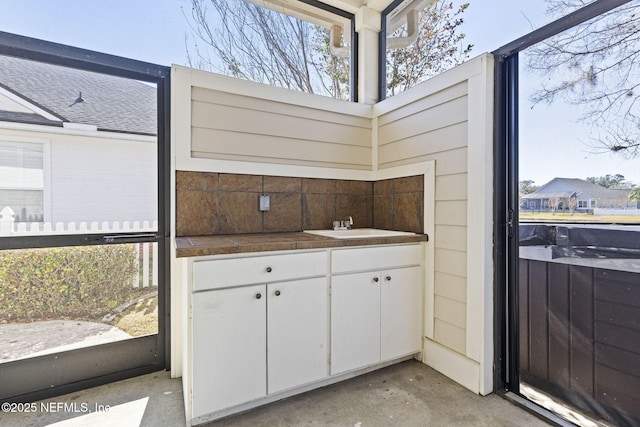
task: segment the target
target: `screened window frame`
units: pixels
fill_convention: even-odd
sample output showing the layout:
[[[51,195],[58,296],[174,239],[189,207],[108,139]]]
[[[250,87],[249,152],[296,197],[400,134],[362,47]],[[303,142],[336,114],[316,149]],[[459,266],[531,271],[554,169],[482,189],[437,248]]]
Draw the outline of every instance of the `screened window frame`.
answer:
[[[4,399],[21,402],[38,400],[165,369],[171,365],[171,330],[170,326],[171,276],[170,241],[171,219],[170,191],[171,185],[171,117],[171,71],[169,67],[41,40],[0,31],[0,55],[11,56],[152,83],[156,85],[157,101],[157,171],[158,227],[156,232],[143,234],[122,232],[107,234],[54,234],[0,237],[0,249],[35,249],[39,248],[122,244],[131,243],[157,243],[159,252],[158,287],[158,306],[160,311],[157,334],[127,340],[59,353],[51,363],[45,356],[9,362],[4,371],[8,375],[24,377],[25,372],[31,373],[25,380],[29,386],[37,383],[28,394],[16,394],[10,380],[7,388],[2,390]],[[52,362],[57,367],[65,366],[70,371],[80,363],[93,373],[83,379],[65,382],[67,377],[57,377],[57,386],[40,388],[45,383],[51,385],[50,376],[59,374],[50,366]],[[119,350],[112,353],[103,349],[110,345]],[[90,366],[85,364],[88,356],[94,358]],[[119,366],[119,370],[112,370],[109,366]]]
[[[519,210],[518,141],[518,53],[534,45],[627,3],[632,0],[597,0],[493,51],[496,67],[495,71],[494,136],[494,284],[495,291],[494,298],[494,388],[497,393],[526,409],[558,425],[567,425],[565,420],[528,400],[520,392],[519,382],[518,283],[518,214]]]

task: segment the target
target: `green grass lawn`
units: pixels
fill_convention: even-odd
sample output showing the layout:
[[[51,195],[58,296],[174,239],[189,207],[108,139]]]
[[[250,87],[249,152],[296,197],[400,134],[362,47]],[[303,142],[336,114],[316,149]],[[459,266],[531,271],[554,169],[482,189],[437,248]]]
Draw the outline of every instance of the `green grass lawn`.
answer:
[[[579,213],[570,214],[562,212],[563,213],[558,212],[554,214],[550,212],[541,212],[537,213],[527,212],[519,212],[519,220],[523,222],[529,221],[576,222],[603,223],[625,223],[623,224],[635,223],[640,224],[640,215],[591,215]]]
[[[140,336],[157,333],[158,331],[158,297],[152,297],[139,301],[138,303],[126,310],[113,325],[133,336]]]

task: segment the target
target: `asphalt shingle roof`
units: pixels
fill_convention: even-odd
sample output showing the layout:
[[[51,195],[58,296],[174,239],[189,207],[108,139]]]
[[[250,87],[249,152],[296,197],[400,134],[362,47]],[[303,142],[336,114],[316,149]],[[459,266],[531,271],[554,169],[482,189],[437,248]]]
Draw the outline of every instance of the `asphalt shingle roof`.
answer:
[[[157,135],[157,119],[156,90],[155,86],[134,80],[55,65],[0,55],[0,86],[68,122],[96,125],[99,130],[152,135]],[[84,102],[74,103],[81,92]],[[11,116],[5,111],[0,120],[6,120]]]
[[[549,198],[557,197],[562,198],[570,197],[574,192],[567,190],[559,192],[557,190],[552,192],[546,189],[554,183],[561,182],[565,184],[565,187],[570,187],[576,190],[575,193],[584,193],[591,198],[598,199],[608,199],[625,198],[630,190],[618,189],[610,189],[590,182],[585,180],[574,178],[555,178],[542,186],[536,191],[526,195],[522,198],[532,199]]]
[[[611,197],[611,190],[607,188],[590,182],[585,180],[573,178],[555,178],[568,184],[582,192],[587,194],[595,198],[604,198]]]

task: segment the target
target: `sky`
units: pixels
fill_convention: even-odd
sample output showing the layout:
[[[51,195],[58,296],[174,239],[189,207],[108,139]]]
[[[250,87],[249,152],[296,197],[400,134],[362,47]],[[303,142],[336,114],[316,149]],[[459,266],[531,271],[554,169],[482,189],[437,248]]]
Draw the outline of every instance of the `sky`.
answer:
[[[190,33],[184,14],[190,14],[190,0],[0,0],[0,31],[23,35],[165,65],[173,63],[184,65],[186,60],[185,39]],[[493,50],[527,32],[531,26],[530,22],[544,23],[544,1],[532,0],[477,0],[466,10],[464,29],[470,42],[475,44],[474,52],[480,53]],[[499,29],[495,32],[487,31],[487,27]]]
[[[187,65],[187,45],[191,41],[190,31],[185,15],[190,14],[190,0],[0,0],[0,31],[18,34],[163,65],[177,64]],[[523,87],[521,111],[521,148],[520,179],[530,179],[540,186],[554,177],[581,178],[621,173],[630,181],[640,186],[640,159],[625,160],[620,156],[607,153],[594,155],[590,137],[578,123],[579,112],[567,105],[537,106],[532,111],[528,102],[527,88]],[[549,22],[544,0],[469,0],[470,6],[463,14],[465,21],[462,28],[466,35],[465,43],[474,43],[472,56],[491,51]],[[523,78],[530,84],[535,84],[535,78]]]

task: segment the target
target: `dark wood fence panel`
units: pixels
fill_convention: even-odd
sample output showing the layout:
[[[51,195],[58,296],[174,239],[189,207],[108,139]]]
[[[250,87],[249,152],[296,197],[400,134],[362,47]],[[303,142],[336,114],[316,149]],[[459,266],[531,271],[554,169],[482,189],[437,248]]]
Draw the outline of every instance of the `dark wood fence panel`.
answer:
[[[631,329],[604,323],[597,324],[596,333],[596,342],[605,346],[614,346],[620,349],[629,351],[636,354],[640,354],[640,331],[635,331]]]
[[[623,408],[626,413],[640,425],[640,363],[640,274],[619,271],[595,269],[595,300],[596,313],[595,326],[595,372],[596,400],[612,407]]]
[[[548,346],[549,356],[549,367],[548,376],[549,380],[558,385],[565,388],[570,388],[570,361],[571,357],[570,346],[570,336],[571,332],[570,323],[570,307],[569,266],[564,264],[548,264],[548,284],[549,311],[548,315],[549,333],[549,342]]]
[[[625,374],[617,370],[600,365],[597,369],[597,386],[596,401],[606,406],[605,410],[618,412],[626,418],[631,418],[636,421],[629,424],[636,426],[640,424],[640,406],[638,402],[640,401],[640,382],[637,377],[633,377]]]
[[[548,346],[549,342],[548,317],[548,286],[547,263],[539,261],[530,260],[528,277],[529,283],[529,333],[530,341],[529,345],[530,349],[529,354],[529,369],[530,373],[541,378],[548,378]]]
[[[593,385],[594,379],[593,363],[594,357],[594,312],[593,308],[594,292],[593,269],[588,267],[570,266],[570,283],[571,293],[570,304],[571,316],[570,320],[571,336],[571,375],[570,390],[592,397],[594,389]]]
[[[540,261],[521,259],[519,270],[520,367],[523,380],[556,396],[565,399],[581,408],[622,425],[640,425],[640,328],[640,273],[634,273]]]
[[[529,287],[528,272],[529,264],[529,260],[525,259],[521,259],[519,265],[519,282],[518,297],[519,311],[518,315],[519,323],[519,366],[521,370],[529,371]]]

